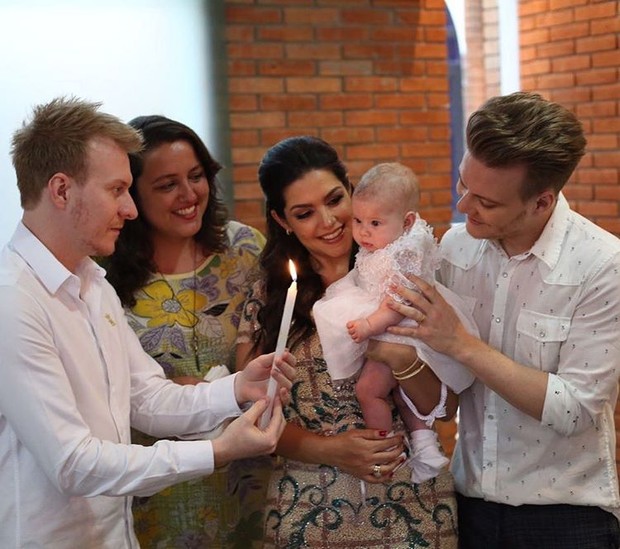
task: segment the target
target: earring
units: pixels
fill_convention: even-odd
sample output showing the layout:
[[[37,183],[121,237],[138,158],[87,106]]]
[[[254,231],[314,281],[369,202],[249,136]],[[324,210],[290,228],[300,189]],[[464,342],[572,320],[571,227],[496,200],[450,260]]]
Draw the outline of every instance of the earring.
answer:
[[[286,231],[285,231],[287,236],[290,236],[292,232],[290,229],[286,229]]]

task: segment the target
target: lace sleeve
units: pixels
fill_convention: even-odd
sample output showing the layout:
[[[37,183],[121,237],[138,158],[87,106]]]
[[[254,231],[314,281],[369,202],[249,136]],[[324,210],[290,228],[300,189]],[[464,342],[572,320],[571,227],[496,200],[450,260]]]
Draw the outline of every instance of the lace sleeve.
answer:
[[[391,282],[399,284],[413,290],[418,290],[417,286],[408,280],[407,275],[412,274],[418,276],[430,284],[434,284],[435,278],[435,272],[438,268],[440,263],[440,256],[437,242],[433,235],[431,227],[420,216],[410,231],[394,242],[391,248],[391,263],[393,271]],[[406,302],[400,296],[388,290],[389,296],[400,302]]]

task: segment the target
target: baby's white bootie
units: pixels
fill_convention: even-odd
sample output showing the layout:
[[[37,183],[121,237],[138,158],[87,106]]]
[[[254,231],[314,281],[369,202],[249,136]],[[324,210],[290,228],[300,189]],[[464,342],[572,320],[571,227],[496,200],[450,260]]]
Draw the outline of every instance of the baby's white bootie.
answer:
[[[411,454],[407,462],[411,469],[411,479],[413,483],[420,483],[436,477],[449,462],[449,459],[440,451],[437,434],[434,430],[428,429],[422,429],[420,430],[412,431],[410,438]]]

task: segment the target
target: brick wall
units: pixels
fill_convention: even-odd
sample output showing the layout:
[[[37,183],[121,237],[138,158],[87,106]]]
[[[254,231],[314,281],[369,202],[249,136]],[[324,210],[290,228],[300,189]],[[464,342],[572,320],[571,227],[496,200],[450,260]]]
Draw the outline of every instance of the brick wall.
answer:
[[[420,176],[422,191],[421,213],[442,234],[450,223],[450,155],[445,3],[441,0],[225,0],[233,174],[236,217],[264,229],[263,201],[256,178],[257,166],[266,149],[284,137],[305,133],[318,135],[335,146],[346,163],[353,183],[369,166],[382,161],[399,161],[411,167]]]
[[[564,192],[575,209],[607,230],[620,237],[620,3],[615,0],[520,0],[521,71],[523,88],[536,91],[571,108],[583,122],[588,139],[588,152]]]
[[[470,113],[488,97],[486,90],[486,69],[484,61],[484,29],[482,13],[482,0],[471,0],[465,3],[465,32],[467,47],[467,55],[463,60],[462,66],[463,70],[463,101],[464,117],[467,121],[467,114]]]
[[[497,0],[465,0],[465,36],[467,43],[467,54],[462,61],[463,81],[463,107],[465,119],[488,98],[500,94],[499,49],[499,37]]]
[[[498,13],[497,0],[465,0],[465,31],[467,46],[467,54],[464,60],[464,82],[463,91],[464,113],[465,119],[489,97],[499,94],[500,90]]]
[[[444,2],[435,0],[387,0],[379,2],[368,0],[226,0],[229,83],[234,175],[235,214],[241,219],[261,226],[263,217],[262,202],[256,182],[256,166],[265,149],[283,137],[304,132],[318,134],[338,147],[354,180],[374,162],[397,159],[418,171],[424,186],[423,211],[442,231],[449,219],[449,161]],[[574,109],[584,122],[589,139],[589,150],[566,193],[573,207],[608,230],[620,236],[620,146],[619,3],[614,0],[520,0],[520,26],[522,88],[537,91]],[[496,0],[467,0],[466,109],[468,113],[488,97],[498,93]]]

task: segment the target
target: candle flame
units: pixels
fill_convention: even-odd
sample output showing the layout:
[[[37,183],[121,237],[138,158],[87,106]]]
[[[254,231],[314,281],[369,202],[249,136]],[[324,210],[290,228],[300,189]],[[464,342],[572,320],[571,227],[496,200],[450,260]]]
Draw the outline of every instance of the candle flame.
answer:
[[[297,274],[294,262],[293,261],[289,259],[289,269],[291,277],[295,282],[297,279]]]

